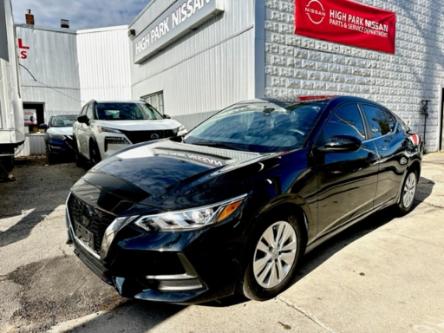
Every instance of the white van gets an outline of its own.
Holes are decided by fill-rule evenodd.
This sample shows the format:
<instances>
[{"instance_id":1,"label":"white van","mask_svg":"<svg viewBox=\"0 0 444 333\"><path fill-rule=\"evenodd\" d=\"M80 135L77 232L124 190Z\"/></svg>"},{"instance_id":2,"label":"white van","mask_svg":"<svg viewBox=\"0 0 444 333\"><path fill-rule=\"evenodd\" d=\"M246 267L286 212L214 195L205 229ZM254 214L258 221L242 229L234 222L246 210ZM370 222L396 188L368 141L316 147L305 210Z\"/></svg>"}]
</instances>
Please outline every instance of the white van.
<instances>
[{"instance_id":1,"label":"white van","mask_svg":"<svg viewBox=\"0 0 444 333\"><path fill-rule=\"evenodd\" d=\"M0 0L0 181L10 179L10 174L14 164L15 149L23 143L25 139L24 130L24 121L22 101L20 97L20 89L18 77L18 60L15 42L15 33L12 14L12 8L10 0Z\"/></svg>"}]
</instances>

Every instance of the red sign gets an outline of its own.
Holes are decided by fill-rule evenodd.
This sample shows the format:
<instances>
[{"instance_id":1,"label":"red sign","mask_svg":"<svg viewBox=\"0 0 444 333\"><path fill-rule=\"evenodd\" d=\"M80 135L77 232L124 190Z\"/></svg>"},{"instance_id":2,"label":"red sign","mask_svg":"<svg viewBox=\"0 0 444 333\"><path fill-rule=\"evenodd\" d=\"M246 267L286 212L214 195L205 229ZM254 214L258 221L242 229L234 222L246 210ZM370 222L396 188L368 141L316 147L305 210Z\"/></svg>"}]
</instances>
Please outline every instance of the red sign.
<instances>
[{"instance_id":1,"label":"red sign","mask_svg":"<svg viewBox=\"0 0 444 333\"><path fill-rule=\"evenodd\" d=\"M28 50L31 48L28 46L26 46L21 38L18 38L18 44L20 59L27 59L28 57Z\"/></svg>"},{"instance_id":2,"label":"red sign","mask_svg":"<svg viewBox=\"0 0 444 333\"><path fill-rule=\"evenodd\" d=\"M301 35L313 38L318 39L394 54L395 50L396 26L396 13L365 5L349 0L295 0L295 33Z\"/></svg>"}]
</instances>

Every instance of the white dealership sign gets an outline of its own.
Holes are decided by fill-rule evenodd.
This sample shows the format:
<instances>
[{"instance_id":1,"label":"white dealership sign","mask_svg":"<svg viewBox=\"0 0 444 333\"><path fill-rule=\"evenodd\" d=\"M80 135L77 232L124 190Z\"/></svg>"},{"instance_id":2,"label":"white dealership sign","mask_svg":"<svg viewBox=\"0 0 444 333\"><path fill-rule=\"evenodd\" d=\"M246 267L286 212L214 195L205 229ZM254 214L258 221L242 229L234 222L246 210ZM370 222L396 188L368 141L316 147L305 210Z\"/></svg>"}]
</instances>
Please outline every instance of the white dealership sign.
<instances>
[{"instance_id":1,"label":"white dealership sign","mask_svg":"<svg viewBox=\"0 0 444 333\"><path fill-rule=\"evenodd\" d=\"M224 0L177 0L161 15L151 24L140 33L135 39L133 43L134 49L134 63L141 63L154 54L175 41L193 29L201 25L212 17L224 11Z\"/></svg>"}]
</instances>

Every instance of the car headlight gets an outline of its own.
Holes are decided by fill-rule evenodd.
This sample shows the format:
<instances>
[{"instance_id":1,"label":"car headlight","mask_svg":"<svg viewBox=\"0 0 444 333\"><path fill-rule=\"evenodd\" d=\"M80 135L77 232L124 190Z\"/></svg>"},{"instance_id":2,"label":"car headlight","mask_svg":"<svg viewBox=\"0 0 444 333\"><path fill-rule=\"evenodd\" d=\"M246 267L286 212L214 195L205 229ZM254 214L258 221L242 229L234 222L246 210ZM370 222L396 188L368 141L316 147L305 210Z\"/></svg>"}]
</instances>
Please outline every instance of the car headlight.
<instances>
[{"instance_id":1,"label":"car headlight","mask_svg":"<svg viewBox=\"0 0 444 333\"><path fill-rule=\"evenodd\" d=\"M97 129L99 133L105 132L106 133L113 133L122 134L122 132L120 130L106 127L98 126L97 125Z\"/></svg>"},{"instance_id":2,"label":"car headlight","mask_svg":"<svg viewBox=\"0 0 444 333\"><path fill-rule=\"evenodd\" d=\"M193 230L222 222L239 211L247 196L246 194L217 204L182 211L170 212L154 215L144 216L138 219L135 224L145 230L148 231L159 228L168 231Z\"/></svg>"}]
</instances>

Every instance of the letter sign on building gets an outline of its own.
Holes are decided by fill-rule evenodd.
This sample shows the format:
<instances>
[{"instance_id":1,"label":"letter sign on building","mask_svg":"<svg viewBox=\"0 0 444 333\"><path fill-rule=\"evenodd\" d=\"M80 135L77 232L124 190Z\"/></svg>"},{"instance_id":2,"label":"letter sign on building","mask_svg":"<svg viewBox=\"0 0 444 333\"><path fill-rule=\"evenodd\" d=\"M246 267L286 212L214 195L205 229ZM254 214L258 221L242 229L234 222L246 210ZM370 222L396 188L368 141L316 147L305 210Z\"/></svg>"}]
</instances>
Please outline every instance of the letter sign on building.
<instances>
[{"instance_id":1,"label":"letter sign on building","mask_svg":"<svg viewBox=\"0 0 444 333\"><path fill-rule=\"evenodd\" d=\"M224 0L178 0L172 5L152 23L139 34L133 41L134 55L134 63L141 63L157 52L169 45L193 29L201 25L212 17L224 11Z\"/></svg>"},{"instance_id":2,"label":"letter sign on building","mask_svg":"<svg viewBox=\"0 0 444 333\"><path fill-rule=\"evenodd\" d=\"M295 0L295 33L303 36L379 51L394 54L395 50L396 28L396 13L365 5L349 0Z\"/></svg>"},{"instance_id":3,"label":"letter sign on building","mask_svg":"<svg viewBox=\"0 0 444 333\"><path fill-rule=\"evenodd\" d=\"M19 58L23 60L28 58L28 54L30 47L24 44L23 40L20 38L18 38Z\"/></svg>"}]
</instances>

